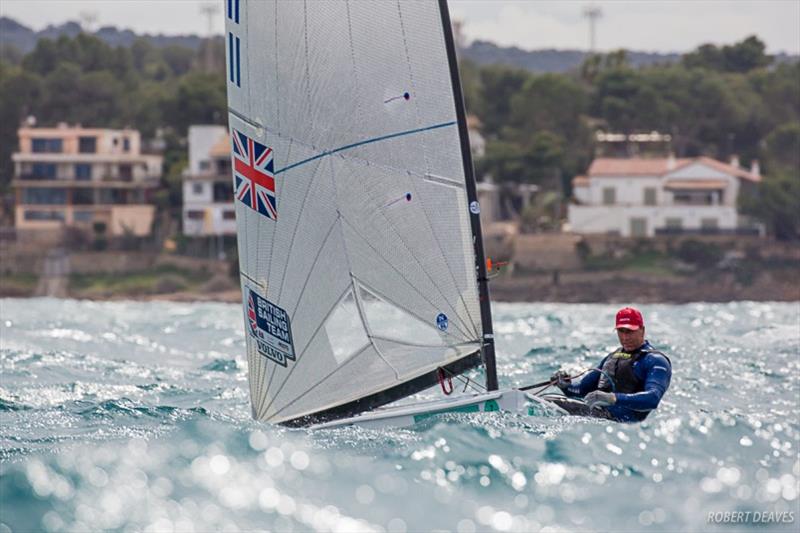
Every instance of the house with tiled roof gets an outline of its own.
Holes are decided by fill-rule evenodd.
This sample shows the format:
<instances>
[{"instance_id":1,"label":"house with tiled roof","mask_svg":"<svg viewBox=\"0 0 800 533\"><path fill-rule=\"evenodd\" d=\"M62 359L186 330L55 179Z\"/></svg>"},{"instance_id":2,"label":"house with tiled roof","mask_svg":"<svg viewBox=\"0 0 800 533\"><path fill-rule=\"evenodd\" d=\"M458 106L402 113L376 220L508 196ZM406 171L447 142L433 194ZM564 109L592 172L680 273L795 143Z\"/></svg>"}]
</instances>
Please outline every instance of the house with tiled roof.
<instances>
[{"instance_id":1,"label":"house with tiled roof","mask_svg":"<svg viewBox=\"0 0 800 533\"><path fill-rule=\"evenodd\" d=\"M748 193L762 180L757 162L748 170L741 168L736 158L727 163L704 157L680 159L670 157L665 158L597 158L591 164L586 175L573 178L573 200L568 209L568 230L577 233L595 233L616 234L628 237L642 237L660 234L695 233L720 233L753 232L753 228L737 213L738 194Z\"/></svg>"}]
</instances>

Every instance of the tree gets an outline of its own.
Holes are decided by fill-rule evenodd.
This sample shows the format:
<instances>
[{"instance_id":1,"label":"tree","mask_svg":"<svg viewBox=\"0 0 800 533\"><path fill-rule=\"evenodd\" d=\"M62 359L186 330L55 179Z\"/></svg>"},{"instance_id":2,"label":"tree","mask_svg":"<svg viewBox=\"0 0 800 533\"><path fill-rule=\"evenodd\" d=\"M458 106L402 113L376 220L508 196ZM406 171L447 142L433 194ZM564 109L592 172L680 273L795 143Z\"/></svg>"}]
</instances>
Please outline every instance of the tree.
<instances>
[{"instance_id":1,"label":"tree","mask_svg":"<svg viewBox=\"0 0 800 533\"><path fill-rule=\"evenodd\" d=\"M602 71L598 76L595 84L593 101L590 108L594 116L603 118L613 131L628 133L635 131L638 127L637 110L633 102L643 85L641 73L625 66Z\"/></svg>"},{"instance_id":2,"label":"tree","mask_svg":"<svg viewBox=\"0 0 800 533\"><path fill-rule=\"evenodd\" d=\"M42 82L40 77L4 62L0 60L0 124L3 124L0 128L0 190L5 190L10 183L13 173L13 165L10 155L17 149L17 128L25 117L33 113L36 106L42 99Z\"/></svg>"},{"instance_id":3,"label":"tree","mask_svg":"<svg viewBox=\"0 0 800 533\"><path fill-rule=\"evenodd\" d=\"M712 44L704 44L694 51L684 55L682 59L682 64L688 68L700 68L725 72L747 73L752 70L767 66L772 62L772 58L765 53L765 44L755 36L751 36L738 43L731 45L726 45L720 48Z\"/></svg>"},{"instance_id":4,"label":"tree","mask_svg":"<svg viewBox=\"0 0 800 533\"><path fill-rule=\"evenodd\" d=\"M214 74L192 72L181 78L176 91L164 103L164 120L175 128L181 135L185 135L189 125L194 124L224 124L227 119L227 102L225 77Z\"/></svg>"},{"instance_id":5,"label":"tree","mask_svg":"<svg viewBox=\"0 0 800 533\"><path fill-rule=\"evenodd\" d=\"M682 58L683 65L688 68L701 68L721 71L725 70L725 58L721 50L716 46L712 44L703 44L695 51L685 54Z\"/></svg>"},{"instance_id":6,"label":"tree","mask_svg":"<svg viewBox=\"0 0 800 533\"><path fill-rule=\"evenodd\" d=\"M779 171L765 176L759 187L758 196L743 196L740 205L743 212L754 216L764 222L768 227L770 232L779 240L795 240L800 238L800 172L796 168L793 172Z\"/></svg>"},{"instance_id":7,"label":"tree","mask_svg":"<svg viewBox=\"0 0 800 533\"><path fill-rule=\"evenodd\" d=\"M768 169L773 169L779 172L783 172L790 173L791 171L800 172L800 123L796 122L789 122L777 128L766 137L765 144L766 165Z\"/></svg>"},{"instance_id":8,"label":"tree","mask_svg":"<svg viewBox=\"0 0 800 533\"><path fill-rule=\"evenodd\" d=\"M476 106L476 111L484 126L485 133L489 138L498 136L501 130L508 122L511 110L511 101L513 97L521 88L530 75L524 70L498 65L492 65L481 69L480 83L481 81L480 104Z\"/></svg>"},{"instance_id":9,"label":"tree","mask_svg":"<svg viewBox=\"0 0 800 533\"><path fill-rule=\"evenodd\" d=\"M722 51L725 61L725 70L729 72L734 72L745 73L755 69L767 66L772 62L772 58L765 53L765 44L755 36L750 36L740 42L730 46L724 46Z\"/></svg>"},{"instance_id":10,"label":"tree","mask_svg":"<svg viewBox=\"0 0 800 533\"><path fill-rule=\"evenodd\" d=\"M584 91L580 84L571 78L556 74L545 74L529 78L511 99L510 114L507 123L513 129L518 141L522 138L529 138L532 134L546 130L567 138L574 134L580 123L580 118L584 111L585 102Z\"/></svg>"}]
</instances>

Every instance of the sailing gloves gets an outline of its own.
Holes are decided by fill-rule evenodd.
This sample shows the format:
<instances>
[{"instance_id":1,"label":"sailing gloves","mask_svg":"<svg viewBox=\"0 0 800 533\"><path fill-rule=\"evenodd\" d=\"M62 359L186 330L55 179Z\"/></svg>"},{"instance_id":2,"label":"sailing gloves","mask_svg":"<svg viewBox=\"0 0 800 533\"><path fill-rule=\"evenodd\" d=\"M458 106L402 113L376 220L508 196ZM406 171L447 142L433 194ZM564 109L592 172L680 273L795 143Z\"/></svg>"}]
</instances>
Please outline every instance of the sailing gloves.
<instances>
[{"instance_id":1,"label":"sailing gloves","mask_svg":"<svg viewBox=\"0 0 800 533\"><path fill-rule=\"evenodd\" d=\"M571 383L571 379L568 372L563 370L559 370L550 377L551 382L557 386L563 391L569 387Z\"/></svg>"},{"instance_id":2,"label":"sailing gloves","mask_svg":"<svg viewBox=\"0 0 800 533\"><path fill-rule=\"evenodd\" d=\"M587 394L584 398L584 400L591 409L607 407L616 403L616 397L614 393L596 390Z\"/></svg>"}]
</instances>

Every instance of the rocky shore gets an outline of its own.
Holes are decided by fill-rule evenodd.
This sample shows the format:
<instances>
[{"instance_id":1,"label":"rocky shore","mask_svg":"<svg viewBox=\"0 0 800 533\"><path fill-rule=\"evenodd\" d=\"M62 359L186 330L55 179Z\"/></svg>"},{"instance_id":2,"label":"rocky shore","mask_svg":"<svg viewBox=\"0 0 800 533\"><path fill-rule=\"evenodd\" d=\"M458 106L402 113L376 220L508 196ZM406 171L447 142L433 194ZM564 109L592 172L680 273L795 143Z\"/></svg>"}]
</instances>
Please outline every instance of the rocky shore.
<instances>
[{"instance_id":1,"label":"rocky shore","mask_svg":"<svg viewBox=\"0 0 800 533\"><path fill-rule=\"evenodd\" d=\"M728 273L715 276L654 276L646 274L611 271L601 272L577 272L560 274L556 284L552 274L529 275L497 279L490 285L492 301L523 302L603 303L669 303L751 301L800 301L800 285L797 274L783 273L770 273L759 276L749 286L737 281L735 275Z\"/></svg>"},{"instance_id":2,"label":"rocky shore","mask_svg":"<svg viewBox=\"0 0 800 533\"><path fill-rule=\"evenodd\" d=\"M492 280L490 287L492 300L506 302L617 303L631 302L644 303L668 303L750 301L800 301L800 283L796 272L787 270L760 274L749 284L742 284L733 273L687 276L672 276L613 271L573 272L500 276ZM69 298L100 300L176 301L184 302L199 301L211 301L231 303L241 303L240 291L232 281L228 284L218 283L191 289L150 293L122 290L107 291L100 293L69 289L65 295ZM9 285L0 277L0 297L27 297L35 295L32 290Z\"/></svg>"}]
</instances>

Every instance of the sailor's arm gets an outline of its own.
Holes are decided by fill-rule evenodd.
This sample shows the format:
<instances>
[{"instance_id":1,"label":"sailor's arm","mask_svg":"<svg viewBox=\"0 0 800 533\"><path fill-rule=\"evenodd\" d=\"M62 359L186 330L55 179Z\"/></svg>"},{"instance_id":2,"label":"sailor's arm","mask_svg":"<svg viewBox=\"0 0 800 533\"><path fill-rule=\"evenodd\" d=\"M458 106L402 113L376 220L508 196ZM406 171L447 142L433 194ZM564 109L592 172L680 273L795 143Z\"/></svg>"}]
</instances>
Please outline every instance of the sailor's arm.
<instances>
[{"instance_id":1,"label":"sailor's arm","mask_svg":"<svg viewBox=\"0 0 800 533\"><path fill-rule=\"evenodd\" d=\"M615 394L616 398L615 405L637 411L649 411L655 409L659 404L661 399L668 388L671 380L671 365L663 356L656 354L651 354L652 360L649 365L645 380L644 391L630 394L619 393Z\"/></svg>"},{"instance_id":2,"label":"sailor's arm","mask_svg":"<svg viewBox=\"0 0 800 533\"><path fill-rule=\"evenodd\" d=\"M608 356L606 356L597 367L587 372L587 373L583 378L576 382L574 382L568 387L562 390L566 396L570 397L581 398L590 392L597 390L598 385L601 374L600 370Z\"/></svg>"}]
</instances>

